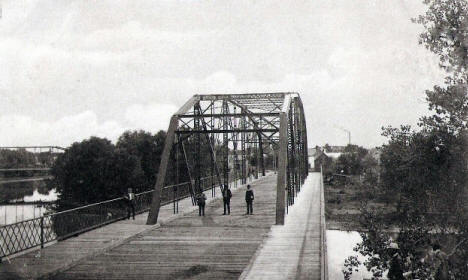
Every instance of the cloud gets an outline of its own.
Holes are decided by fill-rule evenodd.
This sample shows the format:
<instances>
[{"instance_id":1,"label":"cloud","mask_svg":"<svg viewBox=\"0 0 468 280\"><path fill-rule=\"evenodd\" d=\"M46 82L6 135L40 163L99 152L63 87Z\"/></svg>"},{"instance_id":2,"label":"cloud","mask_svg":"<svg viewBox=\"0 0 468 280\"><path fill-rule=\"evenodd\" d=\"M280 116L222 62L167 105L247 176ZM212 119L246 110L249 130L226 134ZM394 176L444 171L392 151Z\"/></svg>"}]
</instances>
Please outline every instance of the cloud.
<instances>
[{"instance_id":1,"label":"cloud","mask_svg":"<svg viewBox=\"0 0 468 280\"><path fill-rule=\"evenodd\" d=\"M160 104L154 103L152 104L135 104L126 109L125 114L125 119L128 125L127 127L134 129L141 129L155 133L160 130L167 130L170 118L177 110L177 106L170 104Z\"/></svg>"},{"instance_id":2,"label":"cloud","mask_svg":"<svg viewBox=\"0 0 468 280\"><path fill-rule=\"evenodd\" d=\"M154 104L133 104L124 110L124 121L120 122L112 120L99 121L97 114L91 111L85 111L77 114L64 117L52 122L35 120L27 115L6 115L0 116L0 146L5 146L46 145L51 145L68 146L72 143L78 141L94 136L105 138L115 142L122 133L126 130L145 130L154 133L160 130L166 130L169 124L170 116L176 112L177 108L174 104Z\"/></svg>"},{"instance_id":3,"label":"cloud","mask_svg":"<svg viewBox=\"0 0 468 280\"><path fill-rule=\"evenodd\" d=\"M95 113L90 111L86 111L79 114L65 117L53 122L41 121L35 120L28 116L22 115L8 115L0 116L0 135L2 135L0 145L5 146L43 145L50 145L67 146L76 141L80 141L91 136L105 137L115 141L120 134L124 131L124 128L114 121L109 121L99 122Z\"/></svg>"},{"instance_id":4,"label":"cloud","mask_svg":"<svg viewBox=\"0 0 468 280\"><path fill-rule=\"evenodd\" d=\"M2 122L0 143L18 144L23 143L66 144L94 135L105 136L113 140L126 129L144 129L152 132L167 128L168 118L193 94L295 91L301 93L306 112L310 144L345 144L348 137L334 126L341 126L351 130L354 143L371 146L381 144L380 127L387 124L415 123L419 116L427 112L427 105L417 100L424 99L424 90L439 82L441 77L436 58L416 43L420 27L410 23L409 18L421 12L421 3L414 1L367 1L358 5L352 1L294 1L288 5L247 1L138 1L70 1L38 0L20 1L6 0L4 4L0 42L0 116Z\"/></svg>"}]
</instances>

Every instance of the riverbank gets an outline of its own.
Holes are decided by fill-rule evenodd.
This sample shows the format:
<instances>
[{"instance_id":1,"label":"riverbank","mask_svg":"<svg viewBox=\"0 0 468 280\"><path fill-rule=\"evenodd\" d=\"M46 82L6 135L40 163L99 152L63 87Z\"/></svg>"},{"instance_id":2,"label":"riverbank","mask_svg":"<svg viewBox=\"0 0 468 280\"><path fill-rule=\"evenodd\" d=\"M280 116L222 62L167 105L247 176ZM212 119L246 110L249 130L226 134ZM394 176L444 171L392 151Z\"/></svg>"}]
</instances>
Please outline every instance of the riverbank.
<instances>
[{"instance_id":1,"label":"riverbank","mask_svg":"<svg viewBox=\"0 0 468 280\"><path fill-rule=\"evenodd\" d=\"M29 182L38 181L51 180L53 177L49 175L44 175L46 176L25 177L8 177L0 178L0 184L7 184L18 183Z\"/></svg>"},{"instance_id":2,"label":"riverbank","mask_svg":"<svg viewBox=\"0 0 468 280\"><path fill-rule=\"evenodd\" d=\"M333 185L325 184L324 192L325 198L325 209L327 229L330 230L353 231L365 231L365 229L360 226L361 213L360 208L363 202L366 202L368 207L379 209L388 221L390 221L387 230L390 232L397 231L392 225L393 217L396 209L396 205L389 202L386 202L382 194L379 194L372 190L364 189L357 184L342 184L335 184Z\"/></svg>"}]
</instances>

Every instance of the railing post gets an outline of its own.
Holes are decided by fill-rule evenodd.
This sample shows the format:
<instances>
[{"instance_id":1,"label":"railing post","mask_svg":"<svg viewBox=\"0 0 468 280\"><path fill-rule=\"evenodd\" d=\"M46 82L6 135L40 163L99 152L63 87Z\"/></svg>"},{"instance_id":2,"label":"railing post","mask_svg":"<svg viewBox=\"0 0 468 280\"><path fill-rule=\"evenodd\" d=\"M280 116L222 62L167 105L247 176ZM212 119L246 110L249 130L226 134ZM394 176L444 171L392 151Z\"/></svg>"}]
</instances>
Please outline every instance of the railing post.
<instances>
[{"instance_id":1,"label":"railing post","mask_svg":"<svg viewBox=\"0 0 468 280\"><path fill-rule=\"evenodd\" d=\"M44 248L44 216L41 216L40 222L41 232L40 236L41 244L41 248Z\"/></svg>"},{"instance_id":2,"label":"railing post","mask_svg":"<svg viewBox=\"0 0 468 280\"><path fill-rule=\"evenodd\" d=\"M321 275L321 279L328 280L328 260L326 232L325 213L325 200L324 195L323 172L323 168L320 164L320 255Z\"/></svg>"},{"instance_id":3,"label":"railing post","mask_svg":"<svg viewBox=\"0 0 468 280\"><path fill-rule=\"evenodd\" d=\"M174 186L173 189L173 214L176 214L176 190L177 186Z\"/></svg>"}]
</instances>

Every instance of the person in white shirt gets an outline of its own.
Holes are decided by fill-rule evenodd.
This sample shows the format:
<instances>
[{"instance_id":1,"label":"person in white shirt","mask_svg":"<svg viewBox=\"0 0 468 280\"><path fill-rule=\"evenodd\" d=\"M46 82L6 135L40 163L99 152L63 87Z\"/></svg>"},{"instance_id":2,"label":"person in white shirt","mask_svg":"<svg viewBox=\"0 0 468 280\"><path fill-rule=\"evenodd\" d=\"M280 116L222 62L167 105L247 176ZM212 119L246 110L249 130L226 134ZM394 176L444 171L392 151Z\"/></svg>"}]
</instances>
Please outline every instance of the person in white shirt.
<instances>
[{"instance_id":1,"label":"person in white shirt","mask_svg":"<svg viewBox=\"0 0 468 280\"><path fill-rule=\"evenodd\" d=\"M133 220L135 220L135 195L133 192L132 188L128 188L128 194L125 195L125 199L126 199L128 204L127 207L127 219L131 219L130 218L131 213L133 217Z\"/></svg>"}]
</instances>

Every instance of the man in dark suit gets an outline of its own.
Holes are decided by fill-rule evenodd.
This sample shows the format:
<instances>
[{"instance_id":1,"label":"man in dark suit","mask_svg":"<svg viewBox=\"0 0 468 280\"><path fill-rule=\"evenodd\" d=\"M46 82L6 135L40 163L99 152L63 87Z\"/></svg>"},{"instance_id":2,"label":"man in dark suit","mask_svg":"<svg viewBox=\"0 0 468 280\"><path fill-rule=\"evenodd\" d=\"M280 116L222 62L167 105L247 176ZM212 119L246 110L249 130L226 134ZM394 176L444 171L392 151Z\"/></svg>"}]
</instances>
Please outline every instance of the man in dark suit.
<instances>
[{"instance_id":1,"label":"man in dark suit","mask_svg":"<svg viewBox=\"0 0 468 280\"><path fill-rule=\"evenodd\" d=\"M232 195L232 194L228 186L226 185L224 185L223 190L223 197L224 211L223 215L226 215L226 211L228 216L229 214L230 216L230 202Z\"/></svg>"},{"instance_id":2,"label":"man in dark suit","mask_svg":"<svg viewBox=\"0 0 468 280\"><path fill-rule=\"evenodd\" d=\"M250 215L248 214L252 215L253 213L253 206L254 194L252 189L251 191L251 186L249 185L247 185L247 189L246 191L245 198L247 206L247 213L245 214Z\"/></svg>"}]
</instances>

